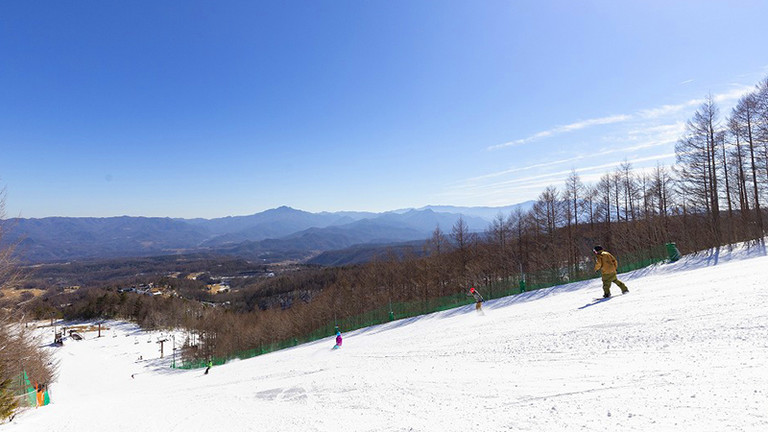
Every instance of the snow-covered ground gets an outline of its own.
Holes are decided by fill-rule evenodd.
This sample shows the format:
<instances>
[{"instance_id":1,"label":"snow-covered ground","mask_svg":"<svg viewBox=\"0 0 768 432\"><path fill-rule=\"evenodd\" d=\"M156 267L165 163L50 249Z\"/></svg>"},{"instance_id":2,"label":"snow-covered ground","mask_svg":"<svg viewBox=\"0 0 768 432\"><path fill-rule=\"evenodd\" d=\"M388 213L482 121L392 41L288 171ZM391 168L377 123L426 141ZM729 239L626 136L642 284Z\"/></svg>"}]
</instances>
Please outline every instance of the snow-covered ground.
<instances>
[{"instance_id":1,"label":"snow-covered ground","mask_svg":"<svg viewBox=\"0 0 768 432\"><path fill-rule=\"evenodd\" d=\"M166 344L166 359L159 358L158 334L148 335L131 324L113 323L102 338L87 332L85 341L69 341L55 354L60 361L60 379L51 386L51 406L26 411L0 429L12 431L302 431L575 431L768 431L768 261L763 249L740 249L702 255L620 276L632 293L593 304L601 292L599 278L485 303L486 316L477 316L471 306L346 333L343 348L332 352L333 338L213 368L208 376L201 370L181 371L168 368L170 350Z\"/></svg>"}]
</instances>

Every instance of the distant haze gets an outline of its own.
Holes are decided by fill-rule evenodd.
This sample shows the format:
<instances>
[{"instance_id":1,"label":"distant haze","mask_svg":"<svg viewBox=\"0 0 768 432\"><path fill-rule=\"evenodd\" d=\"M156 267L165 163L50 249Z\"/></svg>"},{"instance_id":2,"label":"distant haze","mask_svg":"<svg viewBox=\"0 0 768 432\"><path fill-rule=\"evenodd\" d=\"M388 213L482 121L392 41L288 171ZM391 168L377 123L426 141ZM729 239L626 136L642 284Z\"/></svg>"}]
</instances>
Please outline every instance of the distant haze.
<instances>
[{"instance_id":1,"label":"distant haze","mask_svg":"<svg viewBox=\"0 0 768 432\"><path fill-rule=\"evenodd\" d=\"M513 208L529 209L533 203L527 202L513 206L498 208L462 208L452 207L411 209L380 213L352 212L333 212L311 213L284 206L252 215L210 219L181 219L140 217L11 219L1 222L5 242L18 242L17 254L27 262L47 262L78 259L97 259L174 254L207 253L273 261L308 259L322 252L340 250L360 245L377 246L426 240L437 227L448 233L460 217L471 231L483 231L493 218L500 214L508 216Z\"/></svg>"}]
</instances>

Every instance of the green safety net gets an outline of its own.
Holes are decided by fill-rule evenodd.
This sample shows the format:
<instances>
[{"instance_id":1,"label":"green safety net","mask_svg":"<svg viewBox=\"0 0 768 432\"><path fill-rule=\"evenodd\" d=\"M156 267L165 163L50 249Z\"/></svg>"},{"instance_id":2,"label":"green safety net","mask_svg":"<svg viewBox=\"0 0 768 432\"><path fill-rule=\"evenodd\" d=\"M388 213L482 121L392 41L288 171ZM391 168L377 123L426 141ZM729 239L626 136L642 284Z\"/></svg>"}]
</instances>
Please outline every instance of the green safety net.
<instances>
[{"instance_id":1,"label":"green safety net","mask_svg":"<svg viewBox=\"0 0 768 432\"><path fill-rule=\"evenodd\" d=\"M409 318L450 309L474 303L474 299L462 292L441 297L416 301L392 303L360 314L328 323L303 336L260 345L253 349L233 353L225 357L216 357L212 359L212 365L220 365L234 359L244 359L318 340L334 335L337 328L349 331L381 324L395 320ZM524 277L512 277L490 282L477 288L486 300L516 295L526 292L568 283L592 279L596 277L593 260L588 259L571 269L551 269L530 273L526 273ZM618 274L639 269L661 262L671 260L664 245L653 249L621 255ZM171 364L173 368L184 369L206 368L208 362L202 359Z\"/></svg>"},{"instance_id":2,"label":"green safety net","mask_svg":"<svg viewBox=\"0 0 768 432\"><path fill-rule=\"evenodd\" d=\"M19 376L16 395L19 400L19 405L29 407L44 406L50 404L50 397L47 389L43 391L43 393L40 398L40 402L38 404L38 393L35 387L32 383L27 374L26 371L23 371Z\"/></svg>"},{"instance_id":3,"label":"green safety net","mask_svg":"<svg viewBox=\"0 0 768 432\"><path fill-rule=\"evenodd\" d=\"M36 391L34 387L31 383L27 375L26 371L22 371L21 384L19 387L24 397L23 399L26 406L31 406L33 407L37 405L36 399Z\"/></svg>"}]
</instances>

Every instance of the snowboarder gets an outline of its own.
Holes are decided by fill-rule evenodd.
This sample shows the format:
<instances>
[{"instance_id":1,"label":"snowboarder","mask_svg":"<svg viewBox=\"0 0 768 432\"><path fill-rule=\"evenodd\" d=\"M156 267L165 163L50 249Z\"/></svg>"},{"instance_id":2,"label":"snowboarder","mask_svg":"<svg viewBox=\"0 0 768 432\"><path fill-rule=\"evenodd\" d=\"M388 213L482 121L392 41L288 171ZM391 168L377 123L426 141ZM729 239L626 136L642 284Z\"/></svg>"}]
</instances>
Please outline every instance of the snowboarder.
<instances>
[{"instance_id":1,"label":"snowboarder","mask_svg":"<svg viewBox=\"0 0 768 432\"><path fill-rule=\"evenodd\" d=\"M608 252L604 250L601 246L597 245L593 249L596 261L594 269L596 271L601 270L602 275L603 289L604 293L603 298L611 298L610 287L613 282L620 287L623 295L629 292L629 291L626 285L617 278L617 271L618 263L615 257Z\"/></svg>"},{"instance_id":2,"label":"snowboarder","mask_svg":"<svg viewBox=\"0 0 768 432\"><path fill-rule=\"evenodd\" d=\"M338 349L342 347L342 336L339 330L337 328L336 339L336 345L331 349Z\"/></svg>"},{"instance_id":3,"label":"snowboarder","mask_svg":"<svg viewBox=\"0 0 768 432\"><path fill-rule=\"evenodd\" d=\"M204 375L207 375L212 366L212 360L209 360L207 363L207 365L206 369L204 373Z\"/></svg>"},{"instance_id":4,"label":"snowboarder","mask_svg":"<svg viewBox=\"0 0 768 432\"><path fill-rule=\"evenodd\" d=\"M468 296L473 296L476 302L476 310L478 314L484 314L481 308L481 305L484 301L484 299L474 287L471 287Z\"/></svg>"}]
</instances>

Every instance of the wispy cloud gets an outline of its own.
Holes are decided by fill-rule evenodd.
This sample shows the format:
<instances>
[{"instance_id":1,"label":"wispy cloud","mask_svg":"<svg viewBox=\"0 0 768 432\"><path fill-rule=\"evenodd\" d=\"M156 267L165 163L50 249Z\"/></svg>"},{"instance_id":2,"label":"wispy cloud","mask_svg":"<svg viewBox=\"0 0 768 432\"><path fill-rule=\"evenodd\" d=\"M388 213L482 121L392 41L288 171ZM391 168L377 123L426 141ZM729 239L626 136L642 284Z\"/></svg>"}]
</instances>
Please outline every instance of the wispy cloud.
<instances>
[{"instance_id":1,"label":"wispy cloud","mask_svg":"<svg viewBox=\"0 0 768 432\"><path fill-rule=\"evenodd\" d=\"M496 183L497 186L505 185L506 186L521 186L534 182L538 186L546 186L556 182L564 181L571 172L575 172L580 175L591 172L599 171L600 175L623 164L625 160L622 159L599 164L565 170L518 178L512 180ZM673 153L664 153L628 160L627 161L632 164L640 164L646 162L667 159L676 155Z\"/></svg>"},{"instance_id":2,"label":"wispy cloud","mask_svg":"<svg viewBox=\"0 0 768 432\"><path fill-rule=\"evenodd\" d=\"M462 184L478 183L495 178L506 176L513 174L537 169L554 167L560 165L573 164L580 161L616 154L620 154L624 155L629 153L667 145L675 143L684 131L685 127L684 123L679 122L674 124L657 126L642 130L634 130L627 133L631 141L640 141L633 145L623 144L617 144L613 147L594 152L587 155L576 155L574 157L545 162L526 165L471 178L465 180ZM634 139L633 136L642 134L643 140Z\"/></svg>"},{"instance_id":3,"label":"wispy cloud","mask_svg":"<svg viewBox=\"0 0 768 432\"><path fill-rule=\"evenodd\" d=\"M632 164L637 175L654 169L657 162L674 163L674 145L685 131L685 118L707 99L703 97L636 111L629 114L617 114L579 121L569 124L556 126L513 141L486 148L492 150L520 146L539 141L536 145L545 148L547 152L539 152L532 148L530 152L516 150L512 166L455 182L438 196L453 202L483 205L501 205L533 199L548 185L561 186L572 171L578 173L584 183L591 184L626 161ZM731 84L726 91L710 95L721 107L726 108L755 88L749 86ZM589 128L597 129L589 134L579 134L575 138L566 135ZM694 80L687 80L680 84L688 84Z\"/></svg>"},{"instance_id":4,"label":"wispy cloud","mask_svg":"<svg viewBox=\"0 0 768 432\"><path fill-rule=\"evenodd\" d=\"M746 86L739 84L733 84L734 88L727 92L713 95L713 99L715 102L722 103L735 101L741 98L754 90L754 86Z\"/></svg>"},{"instance_id":5,"label":"wispy cloud","mask_svg":"<svg viewBox=\"0 0 768 432\"><path fill-rule=\"evenodd\" d=\"M694 81L694 79L690 79L683 81L679 84L682 85L688 84Z\"/></svg>"},{"instance_id":6,"label":"wispy cloud","mask_svg":"<svg viewBox=\"0 0 768 432\"><path fill-rule=\"evenodd\" d=\"M578 156L576 157L570 158L547 162L534 164L521 167L513 168L506 170L475 177L467 180L468 182L479 181L483 180L515 173L518 172L540 168L544 168L572 162L582 159L586 156Z\"/></svg>"},{"instance_id":7,"label":"wispy cloud","mask_svg":"<svg viewBox=\"0 0 768 432\"><path fill-rule=\"evenodd\" d=\"M694 99L683 103L664 105L649 109L640 110L637 114L640 118L647 119L655 119L664 117L681 112L682 110L699 105L705 100L702 99Z\"/></svg>"},{"instance_id":8,"label":"wispy cloud","mask_svg":"<svg viewBox=\"0 0 768 432\"><path fill-rule=\"evenodd\" d=\"M495 150L500 148L516 146L539 140L545 138L586 128L599 125L605 125L622 122L629 120L632 116L622 115L614 115L604 117L586 120L555 127L549 130L539 132L526 138L520 139L502 144L491 146L488 150Z\"/></svg>"},{"instance_id":9,"label":"wispy cloud","mask_svg":"<svg viewBox=\"0 0 768 432\"><path fill-rule=\"evenodd\" d=\"M685 124L682 120L671 124L664 124L651 126L644 124L630 130L624 132L628 142L633 142L644 143L638 145L645 146L656 146L671 142L675 142L685 131Z\"/></svg>"},{"instance_id":10,"label":"wispy cloud","mask_svg":"<svg viewBox=\"0 0 768 432\"><path fill-rule=\"evenodd\" d=\"M544 188L551 185L562 186L572 169L565 170L561 170L486 184L454 188L439 195L436 199L458 200L462 202L494 206L508 205L513 202L520 202L536 198ZM585 184L596 184L605 173L615 170L626 160L622 159L573 169ZM675 153L661 153L639 158L627 159L633 166L633 170L635 174L651 173L656 167L656 162L667 160L674 158Z\"/></svg>"},{"instance_id":11,"label":"wispy cloud","mask_svg":"<svg viewBox=\"0 0 768 432\"><path fill-rule=\"evenodd\" d=\"M580 176L582 181L586 183L596 182L602 175L615 169L626 161L634 165L636 173L655 168L641 166L646 163L672 159L675 153L666 152L647 156L625 159L623 158L577 168L565 169L486 183L467 183L454 188L442 195L454 199L472 199L487 202L509 203L512 196L522 200L530 199L547 186L562 184L570 173L574 171Z\"/></svg>"},{"instance_id":12,"label":"wispy cloud","mask_svg":"<svg viewBox=\"0 0 768 432\"><path fill-rule=\"evenodd\" d=\"M705 102L706 98L695 98L679 104L669 105L664 105L660 107L638 111L638 116L644 119L654 119L678 113L686 109L698 106ZM737 100L754 89L751 87L740 85L735 85L734 88L723 93L712 95L713 100L718 103L725 103Z\"/></svg>"},{"instance_id":13,"label":"wispy cloud","mask_svg":"<svg viewBox=\"0 0 768 432\"><path fill-rule=\"evenodd\" d=\"M619 114L585 120L565 125L555 127L551 129L539 132L527 137L501 144L490 146L487 150L495 150L508 147L513 147L591 127L608 125L627 122L634 120L649 120L660 119L670 116L699 105L705 102L706 98L696 98L677 104L667 104L653 108L640 110L633 114ZM754 89L753 87L736 84L732 89L723 93L712 95L713 100L718 103L725 103L735 101ZM689 80L682 83L693 82Z\"/></svg>"}]
</instances>

